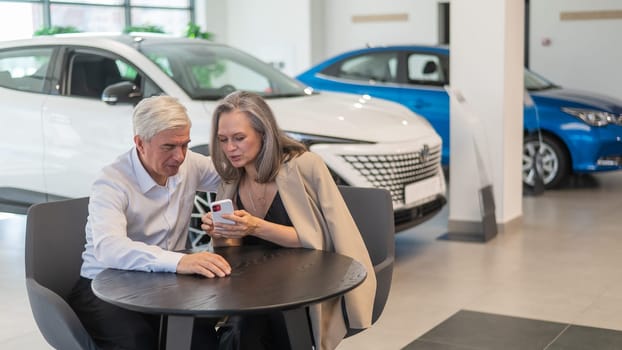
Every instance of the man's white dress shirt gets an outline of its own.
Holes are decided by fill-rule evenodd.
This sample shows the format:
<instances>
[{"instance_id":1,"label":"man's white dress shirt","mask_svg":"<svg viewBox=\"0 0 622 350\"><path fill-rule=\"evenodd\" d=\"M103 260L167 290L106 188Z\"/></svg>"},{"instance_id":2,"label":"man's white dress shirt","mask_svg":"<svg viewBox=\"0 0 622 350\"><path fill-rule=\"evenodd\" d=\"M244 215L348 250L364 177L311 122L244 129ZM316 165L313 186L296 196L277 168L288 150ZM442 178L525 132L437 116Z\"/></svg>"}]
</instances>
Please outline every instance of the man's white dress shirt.
<instances>
[{"instance_id":1,"label":"man's white dress shirt","mask_svg":"<svg viewBox=\"0 0 622 350\"><path fill-rule=\"evenodd\" d=\"M177 265L183 254L172 251L186 248L189 223L196 191L216 191L220 180L210 158L188 150L185 160L176 175L168 178L167 183L163 186L158 185L146 171L139 159L136 148L132 148L103 169L93 185L89 202L89 213L86 229L86 242L81 271L82 276L91 279L106 268L114 268L128 270L175 272Z\"/></svg>"}]
</instances>

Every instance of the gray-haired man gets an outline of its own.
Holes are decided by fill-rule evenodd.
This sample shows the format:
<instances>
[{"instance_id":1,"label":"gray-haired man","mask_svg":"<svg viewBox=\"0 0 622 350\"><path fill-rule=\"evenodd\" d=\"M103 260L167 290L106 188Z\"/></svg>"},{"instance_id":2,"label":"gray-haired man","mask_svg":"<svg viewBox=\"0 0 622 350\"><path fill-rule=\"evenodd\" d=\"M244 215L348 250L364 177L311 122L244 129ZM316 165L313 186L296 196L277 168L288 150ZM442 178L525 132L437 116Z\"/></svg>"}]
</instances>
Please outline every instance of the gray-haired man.
<instances>
[{"instance_id":1,"label":"gray-haired man","mask_svg":"<svg viewBox=\"0 0 622 350\"><path fill-rule=\"evenodd\" d=\"M97 344L104 349L157 349L159 321L157 317L126 310L104 302L93 295L90 285L93 278L106 268L147 271L172 272L187 274L199 274L210 278L230 275L231 268L227 261L219 255L207 252L188 254L174 252L186 248L188 228L195 191L215 191L220 181L210 158L189 151L191 121L187 115L185 107L174 98L167 96L157 96L144 99L135 108L133 118L135 147L104 168L93 185L89 202L89 214L86 230L86 242L80 278L70 297L70 303ZM194 323L193 347L217 346L212 320L204 320Z\"/></svg>"}]
</instances>

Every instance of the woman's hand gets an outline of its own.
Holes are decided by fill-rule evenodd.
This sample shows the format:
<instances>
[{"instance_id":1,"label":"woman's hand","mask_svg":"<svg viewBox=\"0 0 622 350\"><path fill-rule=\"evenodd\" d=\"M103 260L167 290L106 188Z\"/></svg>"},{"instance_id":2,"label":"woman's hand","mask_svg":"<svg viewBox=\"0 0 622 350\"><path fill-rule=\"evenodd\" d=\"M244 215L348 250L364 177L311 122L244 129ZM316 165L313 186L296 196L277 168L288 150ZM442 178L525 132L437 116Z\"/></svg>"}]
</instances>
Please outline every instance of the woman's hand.
<instances>
[{"instance_id":1,"label":"woman's hand","mask_svg":"<svg viewBox=\"0 0 622 350\"><path fill-rule=\"evenodd\" d=\"M207 235L208 235L212 238L211 243L214 247L227 246L237 246L241 244L241 239L232 239L233 236L227 234L228 230L223 228L223 226L231 227L235 227L237 225L215 223L213 220L211 211L202 216L201 221L202 219L201 229L205 231ZM235 215L224 215L222 216L235 221Z\"/></svg>"},{"instance_id":2,"label":"woman's hand","mask_svg":"<svg viewBox=\"0 0 622 350\"><path fill-rule=\"evenodd\" d=\"M203 226L207 228L213 227L210 235L215 238L239 239L249 235L254 235L255 232L261 220L244 210L235 210L233 214L223 214L222 217L235 222L235 224L215 223L209 217L211 224L206 226L205 221Z\"/></svg>"},{"instance_id":3,"label":"woman's hand","mask_svg":"<svg viewBox=\"0 0 622 350\"><path fill-rule=\"evenodd\" d=\"M211 212L208 212L202 216L201 221L202 221L201 228L205 232L213 238L212 234L214 229L214 225Z\"/></svg>"},{"instance_id":4,"label":"woman's hand","mask_svg":"<svg viewBox=\"0 0 622 350\"><path fill-rule=\"evenodd\" d=\"M211 238L221 239L226 238L230 238L226 235L222 233L229 231L225 228L223 226L228 227L226 226L233 227L237 225L231 224L223 224L214 222L211 211L202 216L201 221L202 219L201 229L207 233ZM229 215L225 214L221 217L231 219Z\"/></svg>"},{"instance_id":5,"label":"woman's hand","mask_svg":"<svg viewBox=\"0 0 622 350\"><path fill-rule=\"evenodd\" d=\"M300 247L302 246L297 233L294 227L281 225L269 222L254 216L245 210L235 210L233 214L223 214L222 217L235 222L235 224L214 223L210 212L206 214L202 217L202 223L201 228L214 239L213 242L214 246L231 245L240 245L242 237L252 235L285 247Z\"/></svg>"}]
</instances>

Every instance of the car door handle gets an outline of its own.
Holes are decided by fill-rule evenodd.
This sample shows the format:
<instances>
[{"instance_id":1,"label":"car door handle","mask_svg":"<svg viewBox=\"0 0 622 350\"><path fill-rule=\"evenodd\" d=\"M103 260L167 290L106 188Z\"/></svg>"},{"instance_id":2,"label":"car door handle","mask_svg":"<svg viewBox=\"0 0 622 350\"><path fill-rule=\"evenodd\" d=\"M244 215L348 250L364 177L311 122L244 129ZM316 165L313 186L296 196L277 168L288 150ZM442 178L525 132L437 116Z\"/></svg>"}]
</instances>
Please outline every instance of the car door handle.
<instances>
[{"instance_id":1,"label":"car door handle","mask_svg":"<svg viewBox=\"0 0 622 350\"><path fill-rule=\"evenodd\" d=\"M68 116L60 114L54 113L55 114L50 114L47 118L49 122L53 123L58 124L68 125L72 123L71 118Z\"/></svg>"}]
</instances>

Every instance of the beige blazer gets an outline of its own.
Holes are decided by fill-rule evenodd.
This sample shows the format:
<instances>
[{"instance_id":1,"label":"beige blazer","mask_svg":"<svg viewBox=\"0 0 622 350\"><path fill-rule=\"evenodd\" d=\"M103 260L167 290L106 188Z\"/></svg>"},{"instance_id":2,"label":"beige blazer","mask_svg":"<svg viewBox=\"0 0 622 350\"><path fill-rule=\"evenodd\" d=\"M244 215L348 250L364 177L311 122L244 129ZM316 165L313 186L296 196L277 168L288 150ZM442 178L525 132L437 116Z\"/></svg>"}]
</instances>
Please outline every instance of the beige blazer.
<instances>
[{"instance_id":1,"label":"beige blazer","mask_svg":"<svg viewBox=\"0 0 622 350\"><path fill-rule=\"evenodd\" d=\"M285 208L297 232L302 246L308 248L332 251L351 257L363 264L367 270L367 277L362 284L345 295L345 307L351 328L365 328L370 327L376 288L376 281L373 266L361 236L337 187L322 159L311 151L305 153L283 165L276 178L277 187ZM335 349L345 335L347 330L341 307L341 298L334 298L317 305L310 306L310 315L316 347L322 350ZM223 183L218 192L218 199L231 198L235 196L238 183Z\"/></svg>"}]
</instances>

